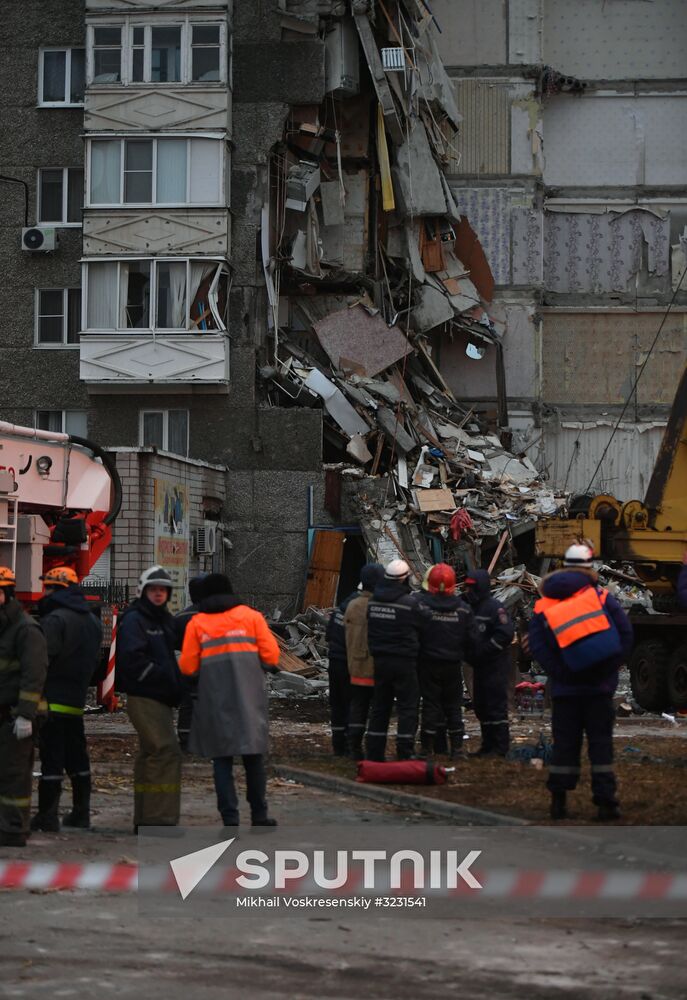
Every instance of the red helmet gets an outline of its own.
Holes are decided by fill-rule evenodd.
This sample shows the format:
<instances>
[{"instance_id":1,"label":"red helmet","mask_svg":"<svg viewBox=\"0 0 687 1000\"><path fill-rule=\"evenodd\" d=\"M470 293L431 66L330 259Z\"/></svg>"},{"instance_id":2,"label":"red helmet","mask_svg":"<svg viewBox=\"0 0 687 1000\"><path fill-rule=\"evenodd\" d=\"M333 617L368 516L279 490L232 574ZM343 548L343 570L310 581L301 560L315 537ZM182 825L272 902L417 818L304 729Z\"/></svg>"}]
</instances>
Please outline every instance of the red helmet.
<instances>
[{"instance_id":1,"label":"red helmet","mask_svg":"<svg viewBox=\"0 0 687 1000\"><path fill-rule=\"evenodd\" d=\"M439 563L430 570L427 581L428 585L428 589L430 593L453 593L456 585L456 577L455 572L452 567L444 563Z\"/></svg>"}]
</instances>

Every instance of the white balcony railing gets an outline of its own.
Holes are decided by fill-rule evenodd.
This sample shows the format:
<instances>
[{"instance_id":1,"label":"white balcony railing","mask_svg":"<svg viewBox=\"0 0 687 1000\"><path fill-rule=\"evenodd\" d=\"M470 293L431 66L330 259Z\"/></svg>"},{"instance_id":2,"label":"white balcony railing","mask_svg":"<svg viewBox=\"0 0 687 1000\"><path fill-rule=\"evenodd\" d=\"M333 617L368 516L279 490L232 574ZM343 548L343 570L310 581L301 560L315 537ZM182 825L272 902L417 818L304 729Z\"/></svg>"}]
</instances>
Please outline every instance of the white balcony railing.
<instances>
[{"instance_id":1,"label":"white balcony railing","mask_svg":"<svg viewBox=\"0 0 687 1000\"><path fill-rule=\"evenodd\" d=\"M203 334L199 335L179 333L136 334L104 332L80 335L80 379L89 385L123 389L146 386L206 386L207 390L224 391L228 385L229 373L229 340L225 333Z\"/></svg>"}]
</instances>

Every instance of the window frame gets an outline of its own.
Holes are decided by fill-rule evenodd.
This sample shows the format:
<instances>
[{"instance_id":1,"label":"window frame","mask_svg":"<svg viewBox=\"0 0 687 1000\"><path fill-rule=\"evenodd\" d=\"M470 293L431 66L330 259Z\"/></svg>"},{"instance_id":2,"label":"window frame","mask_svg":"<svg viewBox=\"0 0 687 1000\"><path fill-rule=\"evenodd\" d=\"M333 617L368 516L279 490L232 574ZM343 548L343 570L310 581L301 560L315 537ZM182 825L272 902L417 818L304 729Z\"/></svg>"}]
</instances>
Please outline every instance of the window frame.
<instances>
[{"instance_id":1,"label":"window frame","mask_svg":"<svg viewBox=\"0 0 687 1000\"><path fill-rule=\"evenodd\" d=\"M103 334L123 336L209 336L227 335L227 327L219 312L219 301L208 304L218 328L207 330L191 326L189 315L193 299L188 298L191 285L191 266L196 263L215 265L215 273L210 288L218 286L223 272L228 278L227 297L230 290L231 268L225 258L194 256L189 257L177 256L154 257L132 256L115 258L109 257L88 258L82 261L81 335L96 336ZM118 323L121 312L121 263L127 264L136 261L145 261L150 263L149 321L155 319L158 293L158 265L168 263L186 263L186 307L187 325L183 328L159 327L153 323L143 327L125 327L117 326L104 328L88 327L89 268L91 264L106 263L116 266L116 287L117 291L116 312Z\"/></svg>"},{"instance_id":2,"label":"window frame","mask_svg":"<svg viewBox=\"0 0 687 1000\"><path fill-rule=\"evenodd\" d=\"M233 47L230 43L232 35L226 20L214 14L193 14L183 15L170 13L166 15L134 14L119 19L109 17L101 23L94 21L87 25L85 76L86 88L115 87L222 87L230 86L232 75L230 57ZM161 82L151 80L152 44L152 27L177 27L181 28L180 53L180 81ZM94 30L98 27L122 28L121 82L100 83L94 82ZM192 29L194 25L202 27L219 27L219 79L211 81L192 80L193 54ZM133 55L134 51L133 32L137 28L144 27L143 60L143 81L133 81Z\"/></svg>"},{"instance_id":3,"label":"window frame","mask_svg":"<svg viewBox=\"0 0 687 1000\"><path fill-rule=\"evenodd\" d=\"M53 433L71 433L65 429L66 427L67 414L81 413L86 414L86 422L88 426L88 409L60 409L48 407L40 407L33 410L33 423L34 429L38 429L38 416L39 412L56 413L61 413L61 430Z\"/></svg>"},{"instance_id":4,"label":"window frame","mask_svg":"<svg viewBox=\"0 0 687 1000\"><path fill-rule=\"evenodd\" d=\"M86 174L85 167L80 166L68 167L58 167L44 166L37 169L36 204L36 214L37 226L57 228L83 228L83 213L85 205L85 184ZM42 219L42 177L43 171L53 171L62 170L62 221L50 221ZM71 170L80 170L83 175L83 184L81 206L81 220L77 222L66 222L68 212L69 180L68 172Z\"/></svg>"},{"instance_id":5,"label":"window frame","mask_svg":"<svg viewBox=\"0 0 687 1000\"><path fill-rule=\"evenodd\" d=\"M79 349L80 343L79 338L73 343L68 342L69 295L69 291L78 291L81 295L79 315L80 316L79 337L83 329L83 306L84 298L82 287L75 286L58 288L50 287L35 287L34 292L34 349L51 350ZM62 341L58 343L45 343L40 340L40 300L41 292L62 292Z\"/></svg>"},{"instance_id":6,"label":"window frame","mask_svg":"<svg viewBox=\"0 0 687 1000\"><path fill-rule=\"evenodd\" d=\"M190 437L190 410L182 407L162 408L153 408L152 407L139 410L139 436L138 434L139 447L159 447L156 445L144 445L144 416L151 414L162 414L163 420L163 444L159 449L178 456L180 453L170 451L169 446L169 415L172 410L175 412L185 412L187 416L186 425L186 451L179 457L189 457Z\"/></svg>"},{"instance_id":7,"label":"window frame","mask_svg":"<svg viewBox=\"0 0 687 1000\"><path fill-rule=\"evenodd\" d=\"M81 101L75 102L70 100L58 101L45 101L43 97L44 75L44 58L46 52L65 52L65 95L71 95L72 51L84 51L84 90L88 86L87 71L87 49L81 46L46 46L39 49L38 72L38 107L63 108L84 108L84 97Z\"/></svg>"},{"instance_id":8,"label":"window frame","mask_svg":"<svg viewBox=\"0 0 687 1000\"><path fill-rule=\"evenodd\" d=\"M105 210L116 208L189 208L193 209L216 208L227 208L226 199L226 185L228 162L227 145L223 137L211 133L194 134L183 132L160 135L147 133L105 134L89 135L87 139L86 158L84 170L84 209ZM179 141L183 139L186 143L186 200L179 202L157 202L157 185L158 145L167 140ZM119 175L119 200L115 202L93 202L91 189L93 144L99 142L120 142ZM152 190L150 202L124 202L126 165L126 142L151 141L153 150L152 161ZM218 201L190 202L192 184L191 169L192 159L192 144L194 140L218 142Z\"/></svg>"},{"instance_id":9,"label":"window frame","mask_svg":"<svg viewBox=\"0 0 687 1000\"><path fill-rule=\"evenodd\" d=\"M124 68L126 48L124 29L125 25L121 23L99 23L90 26L86 49L85 80L87 86L93 85L98 86L121 86L124 78ZM120 64L120 81L93 81L95 66L95 49L105 49L110 50L114 47L110 45L95 45L94 31L101 28L118 29L120 36L119 40Z\"/></svg>"}]
</instances>

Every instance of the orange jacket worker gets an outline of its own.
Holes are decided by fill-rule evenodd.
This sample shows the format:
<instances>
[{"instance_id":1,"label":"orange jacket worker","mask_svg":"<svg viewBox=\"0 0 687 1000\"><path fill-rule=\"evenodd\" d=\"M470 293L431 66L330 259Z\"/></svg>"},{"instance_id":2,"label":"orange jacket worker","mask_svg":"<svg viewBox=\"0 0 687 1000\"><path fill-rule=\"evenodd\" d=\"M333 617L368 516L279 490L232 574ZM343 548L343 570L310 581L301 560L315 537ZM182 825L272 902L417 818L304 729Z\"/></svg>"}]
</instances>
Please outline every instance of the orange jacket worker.
<instances>
[{"instance_id":1,"label":"orange jacket worker","mask_svg":"<svg viewBox=\"0 0 687 1000\"><path fill-rule=\"evenodd\" d=\"M277 825L267 814L264 756L268 749L268 707L265 670L276 672L280 654L278 645L263 616L233 595L230 580L224 574L210 574L202 581L199 611L187 625L179 665L182 673L190 676L198 674L198 697L192 720L189 747L190 752L212 759L219 811L225 826L237 826L239 821L238 801L233 778L233 757L241 754L246 772L247 797L251 810L252 825Z\"/></svg>"}]
</instances>

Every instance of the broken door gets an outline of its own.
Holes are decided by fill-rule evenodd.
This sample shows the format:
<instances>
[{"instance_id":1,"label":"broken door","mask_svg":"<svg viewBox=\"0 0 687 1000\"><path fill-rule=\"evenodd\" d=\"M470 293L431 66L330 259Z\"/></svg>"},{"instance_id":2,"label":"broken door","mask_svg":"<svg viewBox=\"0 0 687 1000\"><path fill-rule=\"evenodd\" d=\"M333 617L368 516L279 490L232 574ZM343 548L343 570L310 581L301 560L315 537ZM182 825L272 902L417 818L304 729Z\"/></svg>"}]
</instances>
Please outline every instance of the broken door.
<instances>
[{"instance_id":1,"label":"broken door","mask_svg":"<svg viewBox=\"0 0 687 1000\"><path fill-rule=\"evenodd\" d=\"M342 559L345 533L341 531L323 530L316 530L307 573L307 579L303 604L303 611L310 606L321 607L332 607L335 602Z\"/></svg>"}]
</instances>

